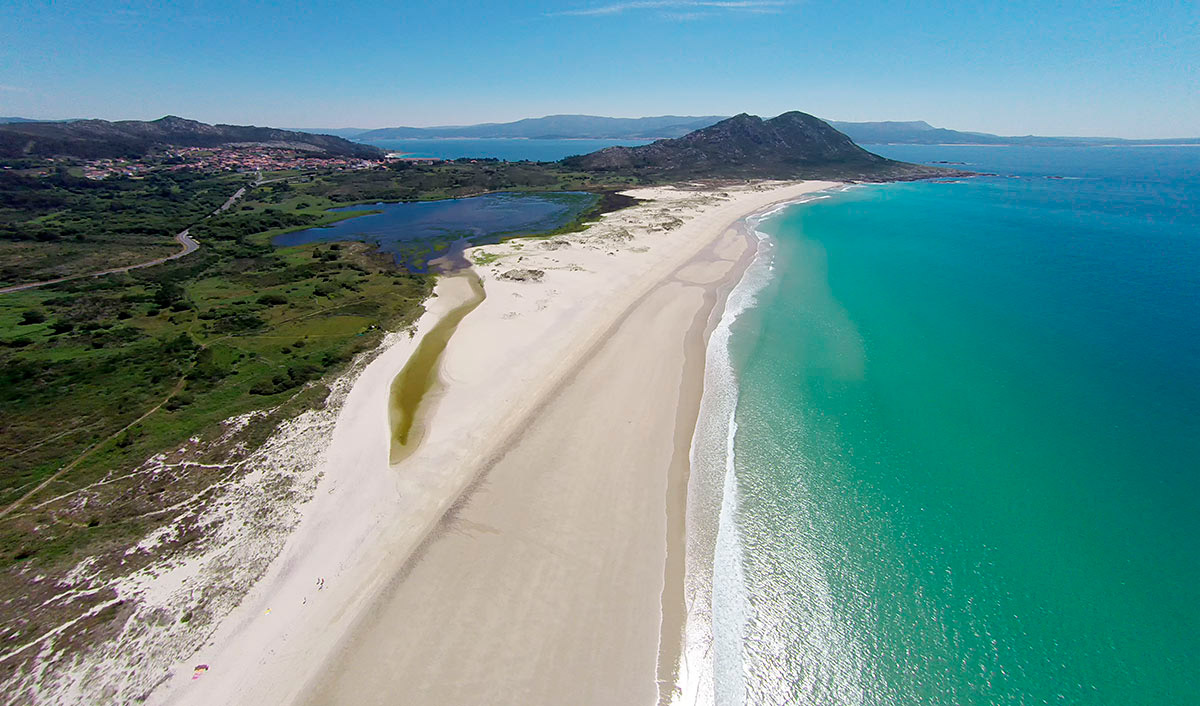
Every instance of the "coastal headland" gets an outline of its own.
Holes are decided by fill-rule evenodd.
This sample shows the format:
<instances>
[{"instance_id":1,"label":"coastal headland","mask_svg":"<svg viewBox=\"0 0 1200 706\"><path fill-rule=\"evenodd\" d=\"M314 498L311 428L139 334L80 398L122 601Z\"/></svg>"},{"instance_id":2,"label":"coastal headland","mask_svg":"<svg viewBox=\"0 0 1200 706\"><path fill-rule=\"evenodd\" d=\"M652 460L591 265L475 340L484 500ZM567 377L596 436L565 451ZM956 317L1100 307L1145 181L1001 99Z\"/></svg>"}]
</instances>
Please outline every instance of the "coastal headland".
<instances>
[{"instance_id":1,"label":"coastal headland","mask_svg":"<svg viewBox=\"0 0 1200 706\"><path fill-rule=\"evenodd\" d=\"M667 519L621 525L639 537L620 558L592 550L602 569L646 589L646 566L655 565L654 595L681 593L682 536L689 444L709 316L751 255L748 237L727 234L746 214L828 183L948 177L962 172L889 160L865 151L817 118L794 111L767 120L743 114L678 138L548 163L465 159L433 164L378 162L367 168L291 169L263 174L250 185L245 175L177 168L177 151L205 132L205 153L230 148L251 161L266 147L225 142L252 133L273 144L279 135L172 120L126 124L148 173L95 178L71 172L88 164L63 146L59 157L25 160L6 173L5 194L38 187L47 197L1 230L41 244L11 243L17 251L38 254L6 275L17 284L128 267L157 252L147 224L187 228L201 247L188 256L110 277L82 278L6 294L4 357L21 414L6 432L16 460L7 473L6 560L10 601L0 622L10 645L0 656L0 680L33 703L166 699L195 691L197 702L292 701L338 675L335 657L365 638L357 627L416 566L414 550L438 537L478 491L527 485L532 471L505 471L507 458L552 459L566 484L531 497L552 499L603 475L573 447L610 449L621 470L605 487L616 489L589 531L606 535L602 548L620 546L613 508L648 507L653 492ZM311 228L386 210L336 208L356 204L447 201L434 209L506 199L589 199L593 206L556 225L445 220L433 231L375 251L363 233ZM634 621L657 631L662 667L645 679L621 667L630 684L673 683L683 615L669 599L659 619ZM616 363L658 376L634 381L612 372L585 388L619 402L600 416L565 401L607 354L599 345L611 337ZM554 425L587 418L602 441L577 439L562 453L522 451L542 432L570 440L578 429ZM465 244L474 245L458 263L476 272L437 279L427 268ZM247 189L237 211L198 222L239 188ZM578 570L554 585L555 595L584 595L571 586L596 577ZM82 139L104 124L35 129ZM637 407L653 389L654 411L625 419L618 409ZM533 533L528 527L495 523L505 538ZM471 233L498 227L496 235L463 239L456 222ZM572 527L585 512L541 525ZM71 212L66 220L41 218L57 209ZM605 597L632 587L607 583ZM255 665L251 678L231 665ZM528 571L531 559L509 557Z\"/></svg>"},{"instance_id":2,"label":"coastal headland","mask_svg":"<svg viewBox=\"0 0 1200 706\"><path fill-rule=\"evenodd\" d=\"M688 449L701 395L705 340L728 290L754 255L755 240L737 225L746 215L833 186L833 182L766 182L723 189L646 188L629 192L643 203L609 215L582 232L542 239L522 239L468 250L487 296L459 325L442 352L433 389L420 401L420 443L393 466L388 411L391 384L427 332L474 294L466 277L443 277L412 338L396 337L355 379L321 459L321 478L277 560L204 645L150 695L149 703L650 703L672 688L683 622L682 551Z\"/></svg>"}]
</instances>

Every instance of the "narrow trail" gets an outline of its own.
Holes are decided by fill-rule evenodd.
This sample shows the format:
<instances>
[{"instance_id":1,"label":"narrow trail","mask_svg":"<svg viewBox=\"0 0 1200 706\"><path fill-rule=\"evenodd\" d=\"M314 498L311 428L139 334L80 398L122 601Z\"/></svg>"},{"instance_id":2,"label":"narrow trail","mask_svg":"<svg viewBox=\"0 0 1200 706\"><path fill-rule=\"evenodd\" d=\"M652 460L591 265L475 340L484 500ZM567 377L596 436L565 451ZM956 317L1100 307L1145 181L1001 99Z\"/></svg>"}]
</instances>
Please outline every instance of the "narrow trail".
<instances>
[{"instance_id":1,"label":"narrow trail","mask_svg":"<svg viewBox=\"0 0 1200 706\"><path fill-rule=\"evenodd\" d=\"M180 244L181 250L171 255L136 264L93 272L67 276L48 280L0 288L0 295L17 292L63 282L92 277L97 277L128 272L134 270L153 266L184 257L198 250L201 245L189 234L191 226L174 235L175 240ZM260 174L251 185L241 187L223 204L203 219L208 219L229 209L251 188L265 183Z\"/></svg>"},{"instance_id":2,"label":"narrow trail","mask_svg":"<svg viewBox=\"0 0 1200 706\"><path fill-rule=\"evenodd\" d=\"M2 510L0 510L0 519L2 519L23 505L26 501L70 471L109 441L117 437L141 422L156 412L174 396L182 390L186 380L186 372L166 397L152 408L136 419L99 442L95 443L74 460L60 469Z\"/></svg>"},{"instance_id":3,"label":"narrow trail","mask_svg":"<svg viewBox=\"0 0 1200 706\"><path fill-rule=\"evenodd\" d=\"M39 483L0 511L0 520L21 507L43 489L58 480L99 449L157 412L173 397L182 391L188 375L194 366L194 361L181 375L175 386L161 401L133 421L91 445L79 456ZM276 325L294 322L327 313L365 301L365 296L354 300L281 320ZM237 337L239 334L228 334L200 344L197 350L202 350L216 343Z\"/></svg>"}]
</instances>

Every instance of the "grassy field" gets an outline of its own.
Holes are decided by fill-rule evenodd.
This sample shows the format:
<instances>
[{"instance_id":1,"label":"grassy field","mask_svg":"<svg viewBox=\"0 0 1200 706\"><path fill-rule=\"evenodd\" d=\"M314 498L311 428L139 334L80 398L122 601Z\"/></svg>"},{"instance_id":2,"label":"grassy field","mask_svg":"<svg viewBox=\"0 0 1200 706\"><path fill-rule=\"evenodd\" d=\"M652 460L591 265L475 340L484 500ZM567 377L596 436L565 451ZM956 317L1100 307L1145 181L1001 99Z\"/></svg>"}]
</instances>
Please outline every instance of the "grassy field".
<instances>
[{"instance_id":1,"label":"grassy field","mask_svg":"<svg viewBox=\"0 0 1200 706\"><path fill-rule=\"evenodd\" d=\"M0 507L8 505L60 469L91 452L39 495L47 496L92 482L115 468L135 467L148 457L208 431L232 415L281 403L305 385L375 344L383 331L399 329L418 316L430 287L429 279L395 271L368 254L366 245L353 245L297 248L256 257L231 257L211 267L170 264L144 277L119 276L59 291L39 290L0 297L0 328L6 335L0 355L0 405L5 411L0 437L6 459L0 491ZM51 561L87 542L88 533L51 525L30 536L23 522L0 523L0 567L14 561ZM40 323L27 323L31 311L45 317ZM101 518L102 523L121 522L119 516ZM5 520L20 520L18 512Z\"/></svg>"},{"instance_id":2,"label":"grassy field","mask_svg":"<svg viewBox=\"0 0 1200 706\"><path fill-rule=\"evenodd\" d=\"M360 243L276 249L269 238L285 230L349 217L321 211L330 201L310 197L306 206L276 195L287 191L268 184L236 211L192 229L204 247L187 258L144 270L0 296L0 448L8 459L0 473L0 508L5 508L66 467L70 468L27 503L91 483L116 469L134 467L155 453L213 431L223 419L249 411L277 406L361 351L374 346L384 331L403 328L421 314L432 278L401 271ZM76 560L96 535L107 538L144 531L143 523L118 531L123 519L120 507L93 511L85 523L44 522L19 510L0 520L0 567L29 562L47 567L61 560Z\"/></svg>"},{"instance_id":3,"label":"grassy field","mask_svg":"<svg viewBox=\"0 0 1200 706\"><path fill-rule=\"evenodd\" d=\"M341 205L387 201L429 200L459 197L498 191L598 191L628 188L637 184L636 179L615 175L598 176L585 172L565 169L556 164L519 162L499 162L492 160L460 160L430 165L398 163L385 170L371 170L338 175L334 178L318 178L304 190L311 195L325 197Z\"/></svg>"}]
</instances>

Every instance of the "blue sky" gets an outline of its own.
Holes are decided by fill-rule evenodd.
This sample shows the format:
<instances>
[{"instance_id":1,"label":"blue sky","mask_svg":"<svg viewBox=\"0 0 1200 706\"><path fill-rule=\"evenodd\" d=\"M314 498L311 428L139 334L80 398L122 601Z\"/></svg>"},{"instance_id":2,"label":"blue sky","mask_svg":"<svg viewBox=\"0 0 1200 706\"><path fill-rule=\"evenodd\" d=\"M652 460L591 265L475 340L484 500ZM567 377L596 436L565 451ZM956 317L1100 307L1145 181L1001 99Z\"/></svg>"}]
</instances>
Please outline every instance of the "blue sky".
<instances>
[{"instance_id":1,"label":"blue sky","mask_svg":"<svg viewBox=\"0 0 1200 706\"><path fill-rule=\"evenodd\" d=\"M837 120L924 119L938 126L1010 134L1057 134L1156 137L1200 135L1200 2L956 2L733 0L588 0L484 2L344 2L321 4L187 0L172 2L7 2L0 9L0 115L151 119L168 113L213 122L309 127L463 124L562 113L626 116L756 113L767 117L793 108Z\"/></svg>"}]
</instances>

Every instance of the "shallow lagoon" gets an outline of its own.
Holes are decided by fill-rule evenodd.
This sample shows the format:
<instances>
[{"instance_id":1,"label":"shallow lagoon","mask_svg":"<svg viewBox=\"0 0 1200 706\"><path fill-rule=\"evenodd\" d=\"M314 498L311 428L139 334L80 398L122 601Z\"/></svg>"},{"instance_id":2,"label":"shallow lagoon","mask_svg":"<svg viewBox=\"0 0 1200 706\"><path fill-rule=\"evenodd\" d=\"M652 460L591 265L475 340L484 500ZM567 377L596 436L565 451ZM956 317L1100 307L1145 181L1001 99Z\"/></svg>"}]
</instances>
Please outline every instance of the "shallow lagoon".
<instances>
[{"instance_id":1,"label":"shallow lagoon","mask_svg":"<svg viewBox=\"0 0 1200 706\"><path fill-rule=\"evenodd\" d=\"M596 202L596 195L584 192L556 192L552 193L498 193L466 198L435 201L357 205L334 209L339 212L372 210L380 212L341 221L327 227L312 228L280 235L272 240L276 246L286 246L354 240L376 243L382 251L393 255L397 263L413 271L425 271L425 256L447 249L450 243L464 238L474 244L494 242L504 237L519 234L535 235L551 232L571 222Z\"/></svg>"}]
</instances>

